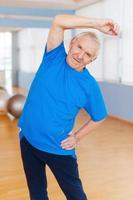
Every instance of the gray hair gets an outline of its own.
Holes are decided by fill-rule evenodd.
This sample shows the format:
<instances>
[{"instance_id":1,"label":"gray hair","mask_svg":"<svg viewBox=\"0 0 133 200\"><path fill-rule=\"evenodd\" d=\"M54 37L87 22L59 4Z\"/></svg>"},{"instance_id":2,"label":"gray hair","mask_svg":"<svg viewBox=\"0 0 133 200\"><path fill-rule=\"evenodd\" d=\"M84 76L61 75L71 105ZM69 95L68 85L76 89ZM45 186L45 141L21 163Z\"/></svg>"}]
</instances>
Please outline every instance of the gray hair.
<instances>
[{"instance_id":1,"label":"gray hair","mask_svg":"<svg viewBox=\"0 0 133 200\"><path fill-rule=\"evenodd\" d=\"M100 45L100 41L98 37L94 32L86 31L87 32L82 32L78 34L74 37L72 38L71 43L74 39L75 40L83 36L87 36L95 41L98 47L99 50L101 43Z\"/></svg>"}]
</instances>

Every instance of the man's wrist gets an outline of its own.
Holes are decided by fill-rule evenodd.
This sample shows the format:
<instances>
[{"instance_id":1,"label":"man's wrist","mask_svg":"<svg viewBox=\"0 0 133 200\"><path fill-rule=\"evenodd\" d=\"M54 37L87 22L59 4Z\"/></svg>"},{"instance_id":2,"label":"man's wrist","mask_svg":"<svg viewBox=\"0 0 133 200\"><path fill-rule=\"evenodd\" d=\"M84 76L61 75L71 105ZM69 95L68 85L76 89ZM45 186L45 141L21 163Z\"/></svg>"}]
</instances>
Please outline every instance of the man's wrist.
<instances>
[{"instance_id":1,"label":"man's wrist","mask_svg":"<svg viewBox=\"0 0 133 200\"><path fill-rule=\"evenodd\" d=\"M73 134L73 135L76 141L76 143L79 143L80 141L80 139L77 132L76 132L74 133Z\"/></svg>"},{"instance_id":2,"label":"man's wrist","mask_svg":"<svg viewBox=\"0 0 133 200\"><path fill-rule=\"evenodd\" d=\"M95 18L91 18L93 19L90 19L89 24L90 28L98 29L99 27L99 19Z\"/></svg>"}]
</instances>

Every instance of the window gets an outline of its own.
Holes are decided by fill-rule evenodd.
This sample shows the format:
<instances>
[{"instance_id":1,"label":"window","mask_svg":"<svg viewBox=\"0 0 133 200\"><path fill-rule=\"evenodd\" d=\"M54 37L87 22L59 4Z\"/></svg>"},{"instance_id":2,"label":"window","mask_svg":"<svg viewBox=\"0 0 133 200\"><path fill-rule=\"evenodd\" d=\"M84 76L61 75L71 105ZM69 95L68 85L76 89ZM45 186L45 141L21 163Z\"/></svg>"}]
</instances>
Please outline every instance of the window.
<instances>
[{"instance_id":1,"label":"window","mask_svg":"<svg viewBox=\"0 0 133 200\"><path fill-rule=\"evenodd\" d=\"M12 79L11 78L12 62L12 54L11 56L12 52L11 53L12 49L12 36L10 32L0 32L0 86L9 87L11 86Z\"/></svg>"}]
</instances>

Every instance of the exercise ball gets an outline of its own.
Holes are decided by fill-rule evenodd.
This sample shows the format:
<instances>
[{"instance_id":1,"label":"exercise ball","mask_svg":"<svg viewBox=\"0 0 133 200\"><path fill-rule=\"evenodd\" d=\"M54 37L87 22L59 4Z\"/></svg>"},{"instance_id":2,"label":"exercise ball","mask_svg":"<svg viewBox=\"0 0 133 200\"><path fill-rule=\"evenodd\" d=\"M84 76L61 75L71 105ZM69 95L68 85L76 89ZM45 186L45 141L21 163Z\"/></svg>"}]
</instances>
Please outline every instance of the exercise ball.
<instances>
[{"instance_id":1,"label":"exercise ball","mask_svg":"<svg viewBox=\"0 0 133 200\"><path fill-rule=\"evenodd\" d=\"M7 108L8 112L16 118L19 118L21 114L24 104L25 100L25 96L21 94L17 94L15 95L10 98L9 99L7 104Z\"/></svg>"},{"instance_id":2,"label":"exercise ball","mask_svg":"<svg viewBox=\"0 0 133 200\"><path fill-rule=\"evenodd\" d=\"M9 94L6 92L7 91L1 88L0 89L0 114L4 114L7 113L7 105L9 97Z\"/></svg>"}]
</instances>

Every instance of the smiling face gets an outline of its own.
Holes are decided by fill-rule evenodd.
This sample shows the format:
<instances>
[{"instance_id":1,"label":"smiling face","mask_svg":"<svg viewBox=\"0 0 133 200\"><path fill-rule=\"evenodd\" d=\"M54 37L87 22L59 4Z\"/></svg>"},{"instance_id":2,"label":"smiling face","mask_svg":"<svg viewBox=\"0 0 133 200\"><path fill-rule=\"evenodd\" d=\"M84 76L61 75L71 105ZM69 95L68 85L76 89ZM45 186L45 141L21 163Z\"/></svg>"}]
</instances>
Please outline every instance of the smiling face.
<instances>
[{"instance_id":1,"label":"smiling face","mask_svg":"<svg viewBox=\"0 0 133 200\"><path fill-rule=\"evenodd\" d=\"M72 39L66 60L69 65L70 66L76 70L78 71L82 71L85 66L91 62L96 59L98 53L99 47L98 43L92 38L89 36L84 35L79 37Z\"/></svg>"}]
</instances>

